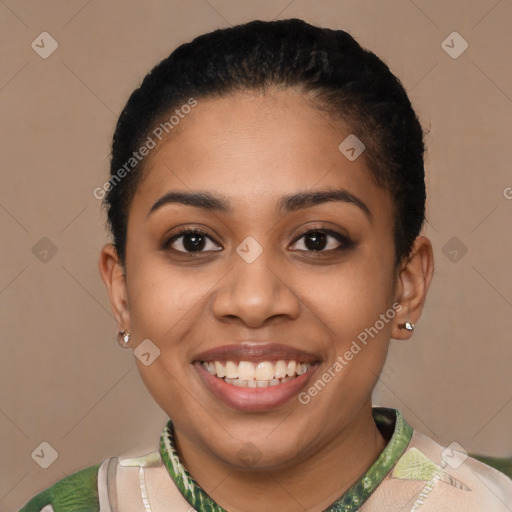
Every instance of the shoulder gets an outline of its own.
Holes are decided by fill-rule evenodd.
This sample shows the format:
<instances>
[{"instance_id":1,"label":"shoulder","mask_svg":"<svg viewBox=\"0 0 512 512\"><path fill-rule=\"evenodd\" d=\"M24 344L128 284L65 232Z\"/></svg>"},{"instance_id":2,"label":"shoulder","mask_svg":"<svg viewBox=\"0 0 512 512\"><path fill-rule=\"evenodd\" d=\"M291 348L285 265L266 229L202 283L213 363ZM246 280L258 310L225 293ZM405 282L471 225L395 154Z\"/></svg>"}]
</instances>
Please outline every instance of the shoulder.
<instances>
[{"instance_id":1,"label":"shoulder","mask_svg":"<svg viewBox=\"0 0 512 512\"><path fill-rule=\"evenodd\" d=\"M456 442L444 447L426 435L415 430L409 444L382 483L375 496L380 502L380 508L370 499L366 511L380 510L396 510L397 503L404 510L416 510L420 508L422 512L447 512L455 510L463 510L467 512L507 512L512 501L512 480L504 473L470 455ZM382 507L383 503L389 503L390 508Z\"/></svg>"},{"instance_id":2,"label":"shoulder","mask_svg":"<svg viewBox=\"0 0 512 512\"><path fill-rule=\"evenodd\" d=\"M99 511L98 484L97 486L99 468L107 461L93 465L72 474L62 479L35 496L22 507L19 512L75 512L79 510L94 512Z\"/></svg>"},{"instance_id":3,"label":"shoulder","mask_svg":"<svg viewBox=\"0 0 512 512\"><path fill-rule=\"evenodd\" d=\"M35 496L18 511L21 512L135 512L146 510L147 492L146 483L152 488L152 498L158 503L165 503L171 510L187 512L192 509L175 485L169 485L169 475L157 450L138 457L111 457L98 464L88 467L61 480Z\"/></svg>"}]
</instances>

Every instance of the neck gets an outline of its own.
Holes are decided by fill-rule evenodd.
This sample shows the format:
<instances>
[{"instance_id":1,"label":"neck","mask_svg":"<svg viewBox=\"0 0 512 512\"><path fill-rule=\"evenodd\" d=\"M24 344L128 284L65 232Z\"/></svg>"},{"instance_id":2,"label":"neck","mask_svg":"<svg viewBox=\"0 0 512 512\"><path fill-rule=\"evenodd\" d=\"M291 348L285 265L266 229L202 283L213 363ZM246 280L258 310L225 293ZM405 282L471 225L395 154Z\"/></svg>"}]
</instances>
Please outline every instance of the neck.
<instances>
[{"instance_id":1,"label":"neck","mask_svg":"<svg viewBox=\"0 0 512 512\"><path fill-rule=\"evenodd\" d=\"M221 507L232 512L259 512L263 510L279 510L286 512L300 509L316 512L322 511L340 497L363 476L385 447L387 442L378 429L373 419L371 401L367 401L353 421L335 437L310 456L283 469L277 470L241 471L225 464L217 458L209 456L177 431L175 433L176 446L181 459L194 479Z\"/></svg>"}]
</instances>

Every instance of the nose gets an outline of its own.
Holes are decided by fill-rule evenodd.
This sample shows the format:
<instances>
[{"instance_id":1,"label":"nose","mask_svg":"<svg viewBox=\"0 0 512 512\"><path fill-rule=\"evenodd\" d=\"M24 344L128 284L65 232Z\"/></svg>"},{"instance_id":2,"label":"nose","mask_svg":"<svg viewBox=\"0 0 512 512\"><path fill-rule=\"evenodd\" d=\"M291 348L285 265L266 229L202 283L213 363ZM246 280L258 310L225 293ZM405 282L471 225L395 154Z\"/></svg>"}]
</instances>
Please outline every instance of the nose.
<instances>
[{"instance_id":1,"label":"nose","mask_svg":"<svg viewBox=\"0 0 512 512\"><path fill-rule=\"evenodd\" d=\"M300 312L300 301L293 289L293 283L287 282L283 269L272 263L265 250L255 261L249 263L237 255L233 256L235 260L232 269L220 283L213 295L213 315L222 322L238 320L250 328L257 328L262 326L273 318L281 317L284 321L296 318Z\"/></svg>"}]
</instances>

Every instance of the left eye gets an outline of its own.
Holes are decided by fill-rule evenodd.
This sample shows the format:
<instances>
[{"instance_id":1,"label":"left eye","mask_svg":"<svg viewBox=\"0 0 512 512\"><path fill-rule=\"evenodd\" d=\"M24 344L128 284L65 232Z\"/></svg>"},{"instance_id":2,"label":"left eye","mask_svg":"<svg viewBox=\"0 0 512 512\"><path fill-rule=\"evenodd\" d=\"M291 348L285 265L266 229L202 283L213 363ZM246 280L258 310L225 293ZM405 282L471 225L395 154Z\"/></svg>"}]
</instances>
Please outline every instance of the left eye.
<instances>
[{"instance_id":1,"label":"left eye","mask_svg":"<svg viewBox=\"0 0 512 512\"><path fill-rule=\"evenodd\" d=\"M324 252L327 250L334 250L341 249L350 244L350 242L347 237L336 232L324 230L310 230L300 236L295 243L296 244L301 245L297 242L304 240L302 243L304 249L297 249L307 251ZM329 238L334 241L329 243Z\"/></svg>"}]
</instances>

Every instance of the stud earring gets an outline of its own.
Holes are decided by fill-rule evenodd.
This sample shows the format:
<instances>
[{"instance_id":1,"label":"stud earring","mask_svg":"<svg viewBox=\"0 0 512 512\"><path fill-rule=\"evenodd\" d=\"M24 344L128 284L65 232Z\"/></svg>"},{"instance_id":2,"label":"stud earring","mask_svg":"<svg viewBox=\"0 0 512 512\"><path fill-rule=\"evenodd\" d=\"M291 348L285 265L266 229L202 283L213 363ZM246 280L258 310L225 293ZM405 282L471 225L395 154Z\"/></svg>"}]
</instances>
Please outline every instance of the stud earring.
<instances>
[{"instance_id":1,"label":"stud earring","mask_svg":"<svg viewBox=\"0 0 512 512\"><path fill-rule=\"evenodd\" d=\"M117 336L117 340L119 344L122 348L129 348L130 335L127 331L123 330L119 332Z\"/></svg>"},{"instance_id":2,"label":"stud earring","mask_svg":"<svg viewBox=\"0 0 512 512\"><path fill-rule=\"evenodd\" d=\"M404 324L400 324L399 328L403 328L410 332L413 332L414 330L414 324L409 322L405 322Z\"/></svg>"}]
</instances>

